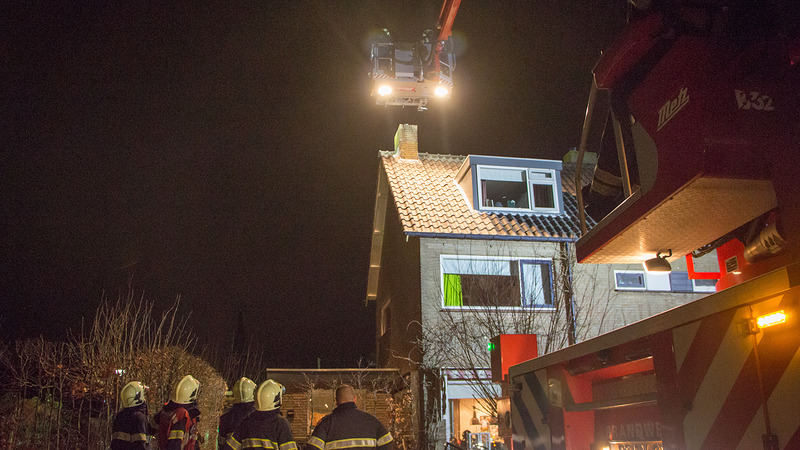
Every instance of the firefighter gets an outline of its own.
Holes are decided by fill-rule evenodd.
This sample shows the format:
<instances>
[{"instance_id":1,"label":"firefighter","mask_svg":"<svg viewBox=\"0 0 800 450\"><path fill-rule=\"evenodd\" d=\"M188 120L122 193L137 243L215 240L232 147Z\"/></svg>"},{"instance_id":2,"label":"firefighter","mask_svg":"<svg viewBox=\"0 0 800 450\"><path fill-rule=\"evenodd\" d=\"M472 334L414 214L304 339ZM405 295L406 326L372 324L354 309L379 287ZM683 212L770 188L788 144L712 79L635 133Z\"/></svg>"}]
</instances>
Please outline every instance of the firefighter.
<instances>
[{"instance_id":1,"label":"firefighter","mask_svg":"<svg viewBox=\"0 0 800 450\"><path fill-rule=\"evenodd\" d=\"M268 448L278 450L298 450L297 445L292 435L289 423L281 414L279 409L281 405L284 386L272 380L267 380L258 387L255 393L255 410L244 419L227 441L226 448L236 450L247 449Z\"/></svg>"},{"instance_id":2,"label":"firefighter","mask_svg":"<svg viewBox=\"0 0 800 450\"><path fill-rule=\"evenodd\" d=\"M199 449L197 423L199 419L200 412L197 406L197 396L200 385L199 381L190 375L186 375L176 383L171 393L170 399L155 416L152 425L158 432L158 445L161 450L192 450Z\"/></svg>"},{"instance_id":3,"label":"firefighter","mask_svg":"<svg viewBox=\"0 0 800 450\"><path fill-rule=\"evenodd\" d=\"M254 392L257 385L247 377L243 377L234 384L232 388L234 399L234 406L220 417L218 437L218 447L221 449L225 448L226 441L229 439L242 420L250 414L254 409Z\"/></svg>"},{"instance_id":4,"label":"firefighter","mask_svg":"<svg viewBox=\"0 0 800 450\"><path fill-rule=\"evenodd\" d=\"M332 413L325 416L316 425L308 444L321 450L325 450L331 443L335 442L337 450L356 448L378 448L384 450L391 450L393 446L393 439L391 435L376 417L357 408L355 401L355 391L353 387L345 384L338 387L335 394L336 407Z\"/></svg>"},{"instance_id":5,"label":"firefighter","mask_svg":"<svg viewBox=\"0 0 800 450\"><path fill-rule=\"evenodd\" d=\"M148 416L145 392L146 387L140 382L133 381L126 384L120 392L120 400L122 408L116 415L113 422L112 433L111 450L151 450L148 426Z\"/></svg>"}]
</instances>

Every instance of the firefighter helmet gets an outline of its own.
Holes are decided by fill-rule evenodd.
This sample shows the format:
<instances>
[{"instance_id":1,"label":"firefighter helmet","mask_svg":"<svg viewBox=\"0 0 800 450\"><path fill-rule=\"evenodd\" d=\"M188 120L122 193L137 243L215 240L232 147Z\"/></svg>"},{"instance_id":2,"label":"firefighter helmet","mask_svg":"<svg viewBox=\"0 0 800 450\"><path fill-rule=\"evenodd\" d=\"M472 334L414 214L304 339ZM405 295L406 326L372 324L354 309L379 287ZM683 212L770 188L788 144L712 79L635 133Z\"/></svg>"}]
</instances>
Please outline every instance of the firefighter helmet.
<instances>
[{"instance_id":1,"label":"firefighter helmet","mask_svg":"<svg viewBox=\"0 0 800 450\"><path fill-rule=\"evenodd\" d=\"M190 375L186 375L179 381L175 385L170 398L174 403L183 404L189 404L195 402L200 385L199 381Z\"/></svg>"},{"instance_id":2,"label":"firefighter helmet","mask_svg":"<svg viewBox=\"0 0 800 450\"><path fill-rule=\"evenodd\" d=\"M285 392L285 388L280 384L270 379L260 384L255 395L255 409L259 411L268 411L277 409L281 406L283 393Z\"/></svg>"},{"instance_id":3,"label":"firefighter helmet","mask_svg":"<svg viewBox=\"0 0 800 450\"><path fill-rule=\"evenodd\" d=\"M246 377L242 377L234 384L232 388L234 400L234 403L246 403L254 401L254 393L256 385L253 381Z\"/></svg>"},{"instance_id":4,"label":"firefighter helmet","mask_svg":"<svg viewBox=\"0 0 800 450\"><path fill-rule=\"evenodd\" d=\"M141 382L133 381L125 385L120 392L121 407L126 408L140 405L145 403L145 391L146 387Z\"/></svg>"}]
</instances>

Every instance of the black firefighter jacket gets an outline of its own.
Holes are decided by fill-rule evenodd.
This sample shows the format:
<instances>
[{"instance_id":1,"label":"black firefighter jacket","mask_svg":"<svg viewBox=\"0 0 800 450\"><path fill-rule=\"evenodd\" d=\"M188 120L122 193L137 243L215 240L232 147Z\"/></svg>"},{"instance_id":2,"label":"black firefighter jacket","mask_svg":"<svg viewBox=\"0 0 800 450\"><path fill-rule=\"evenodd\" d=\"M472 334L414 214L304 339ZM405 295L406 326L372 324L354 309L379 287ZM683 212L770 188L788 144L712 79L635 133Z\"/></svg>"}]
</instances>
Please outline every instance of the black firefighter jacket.
<instances>
[{"instance_id":1,"label":"black firefighter jacket","mask_svg":"<svg viewBox=\"0 0 800 450\"><path fill-rule=\"evenodd\" d=\"M224 450L227 441L239 425L248 415L254 411L254 402L247 402L234 404L230 410L220 416L219 423L218 440L219 448Z\"/></svg>"},{"instance_id":2,"label":"black firefighter jacket","mask_svg":"<svg viewBox=\"0 0 800 450\"><path fill-rule=\"evenodd\" d=\"M151 450L146 403L141 405L124 408L115 416L112 427L112 433L111 450Z\"/></svg>"},{"instance_id":3,"label":"black firefighter jacket","mask_svg":"<svg viewBox=\"0 0 800 450\"><path fill-rule=\"evenodd\" d=\"M243 449L261 449L265 448L279 450L299 450L292 435L289 423L281 414L278 409L269 411L253 411L243 420L226 443L228 449L238 450Z\"/></svg>"},{"instance_id":4,"label":"black firefighter jacket","mask_svg":"<svg viewBox=\"0 0 800 450\"><path fill-rule=\"evenodd\" d=\"M364 411L358 410L354 401L338 405L332 413L322 418L316 426L308 442L310 450L314 447L321 450L361 448L377 448L383 450L391 450L393 446L393 439L391 435L376 417Z\"/></svg>"}]
</instances>

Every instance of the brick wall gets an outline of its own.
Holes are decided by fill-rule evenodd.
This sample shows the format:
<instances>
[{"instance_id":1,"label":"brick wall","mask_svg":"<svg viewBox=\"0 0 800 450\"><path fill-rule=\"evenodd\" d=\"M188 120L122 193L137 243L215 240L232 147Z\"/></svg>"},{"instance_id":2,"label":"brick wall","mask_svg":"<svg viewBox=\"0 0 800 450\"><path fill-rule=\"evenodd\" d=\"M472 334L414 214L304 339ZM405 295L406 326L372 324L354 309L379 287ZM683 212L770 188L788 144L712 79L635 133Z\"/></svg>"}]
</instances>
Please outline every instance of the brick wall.
<instances>
[{"instance_id":1,"label":"brick wall","mask_svg":"<svg viewBox=\"0 0 800 450\"><path fill-rule=\"evenodd\" d=\"M395 357L398 355L415 360L419 359L415 345L419 328L414 325L420 323L420 291L419 285L420 273L419 238L415 237L406 238L402 231L400 219L396 208L388 208L383 245L383 254L378 283L375 324L376 328L376 354L378 367L394 367L406 372L413 369L407 359ZM381 336L381 311L387 303L390 310L390 319L389 330L386 335ZM394 199L390 198L389 204L394 204Z\"/></svg>"},{"instance_id":2,"label":"brick wall","mask_svg":"<svg viewBox=\"0 0 800 450\"><path fill-rule=\"evenodd\" d=\"M380 392L378 393L369 393L359 405L360 408L376 416L381 422L383 424L388 427L390 422L389 407L389 401L390 395L386 393Z\"/></svg>"},{"instance_id":3,"label":"brick wall","mask_svg":"<svg viewBox=\"0 0 800 450\"><path fill-rule=\"evenodd\" d=\"M287 392L283 397L283 404L281 408L283 414L289 421L292 433L296 441L303 444L307 442L309 435L310 423L309 402L310 396L308 392ZM359 398L358 404L359 408L368 412L376 416L387 428L390 422L388 397L389 399L389 394L378 392L380 393L367 393L364 399ZM295 412L293 418L289 418L289 411Z\"/></svg>"},{"instance_id":4,"label":"brick wall","mask_svg":"<svg viewBox=\"0 0 800 450\"><path fill-rule=\"evenodd\" d=\"M614 270L641 270L641 264L622 265L576 264L574 271L575 288L577 292L576 298L582 299L584 303L593 301L594 317L591 318L586 338L605 333L708 295L708 293L686 293L616 290Z\"/></svg>"},{"instance_id":5,"label":"brick wall","mask_svg":"<svg viewBox=\"0 0 800 450\"><path fill-rule=\"evenodd\" d=\"M395 151L398 151L400 158L418 160L418 125L408 124L400 124L397 131L394 139Z\"/></svg>"},{"instance_id":6,"label":"brick wall","mask_svg":"<svg viewBox=\"0 0 800 450\"><path fill-rule=\"evenodd\" d=\"M283 397L283 404L281 408L284 415L289 421L292 433L296 441L305 443L308 439L309 419L309 396L307 392L287 392ZM289 411L293 411L294 415L291 419L289 416Z\"/></svg>"}]
</instances>

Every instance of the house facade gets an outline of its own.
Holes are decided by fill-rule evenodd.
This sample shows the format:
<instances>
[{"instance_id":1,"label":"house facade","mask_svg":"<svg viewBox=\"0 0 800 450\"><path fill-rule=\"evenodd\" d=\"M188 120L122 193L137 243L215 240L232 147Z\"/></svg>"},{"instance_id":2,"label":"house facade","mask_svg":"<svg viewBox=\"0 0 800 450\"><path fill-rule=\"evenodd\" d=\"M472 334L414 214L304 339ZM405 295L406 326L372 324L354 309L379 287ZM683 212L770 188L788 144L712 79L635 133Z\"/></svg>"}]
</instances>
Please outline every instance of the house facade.
<instances>
[{"instance_id":1,"label":"house facade","mask_svg":"<svg viewBox=\"0 0 800 450\"><path fill-rule=\"evenodd\" d=\"M399 125L394 151L381 151L377 187L367 301L375 303L377 367L398 369L416 391L415 428L421 445L441 442L469 430L473 438L497 439L496 398L501 395L499 387L490 382L488 341L497 334L537 334L535 352L542 354L653 315L713 292L713 281L689 280L684 263L678 259L669 275L648 274L638 265L576 265L573 247L579 236L575 191L575 166L561 161L470 155L442 155L419 152L416 125ZM582 179L591 180L591 173L585 173ZM703 260L694 264L702 270Z\"/></svg>"}]
</instances>

